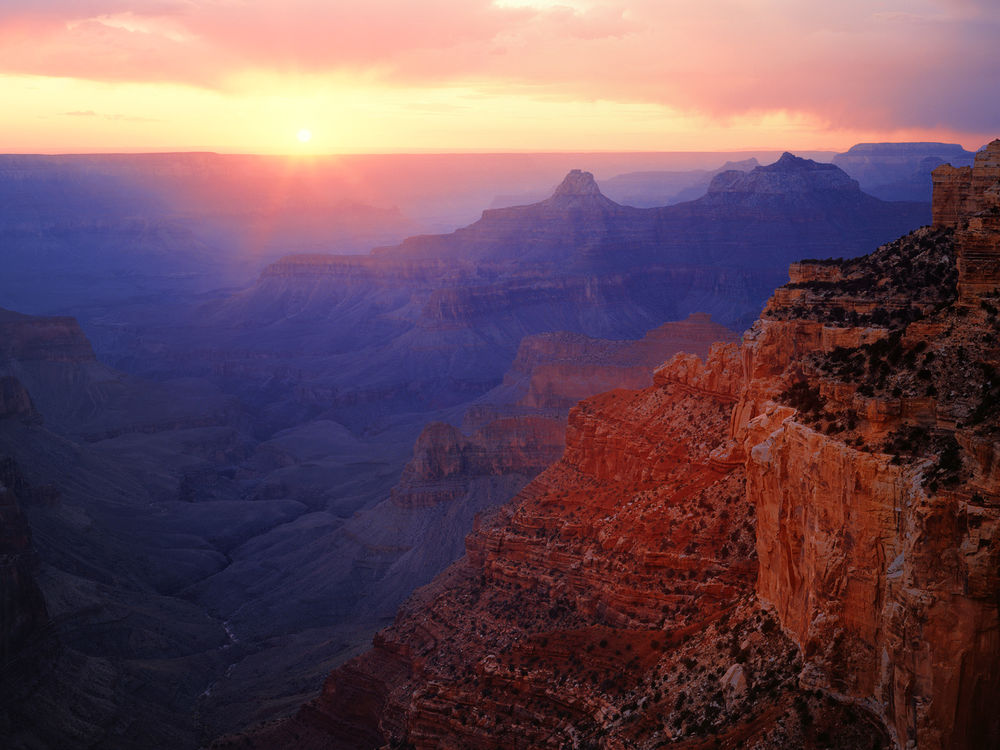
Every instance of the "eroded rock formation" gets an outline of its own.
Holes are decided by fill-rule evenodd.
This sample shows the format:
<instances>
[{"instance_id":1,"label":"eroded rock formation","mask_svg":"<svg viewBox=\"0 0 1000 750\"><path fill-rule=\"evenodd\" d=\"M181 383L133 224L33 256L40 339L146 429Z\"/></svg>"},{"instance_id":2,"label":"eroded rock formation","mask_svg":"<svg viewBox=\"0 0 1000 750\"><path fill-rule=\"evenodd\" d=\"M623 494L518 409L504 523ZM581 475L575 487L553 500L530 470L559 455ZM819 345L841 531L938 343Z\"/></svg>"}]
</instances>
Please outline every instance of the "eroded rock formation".
<instances>
[{"instance_id":1,"label":"eroded rock formation","mask_svg":"<svg viewBox=\"0 0 1000 750\"><path fill-rule=\"evenodd\" d=\"M880 747L969 750L1000 745L1000 612L1000 383L999 308L990 292L962 293L961 256L970 226L992 243L996 229L963 212L958 227L923 228L858 260L798 263L739 348L719 345L705 360L678 354L644 391L613 391L584 401L570 413L565 456L469 537L466 557L413 598L368 653L331 675L321 695L291 719L237 739L258 747L711 747L758 747Z\"/></svg>"},{"instance_id":2,"label":"eroded rock formation","mask_svg":"<svg viewBox=\"0 0 1000 750\"><path fill-rule=\"evenodd\" d=\"M994 293L1000 288L1000 139L993 141L976 154L973 166L956 168L947 164L934 171L935 193L933 208L935 225L955 229L958 273L958 287L960 296L973 298Z\"/></svg>"},{"instance_id":3,"label":"eroded rock formation","mask_svg":"<svg viewBox=\"0 0 1000 750\"><path fill-rule=\"evenodd\" d=\"M931 171L943 163L950 163L957 166L968 166L972 164L973 153L967 151L957 144L926 142L905 143L860 143L833 158L833 163L858 180L864 191L884 200L913 200L930 201L932 197Z\"/></svg>"},{"instance_id":4,"label":"eroded rock formation","mask_svg":"<svg viewBox=\"0 0 1000 750\"><path fill-rule=\"evenodd\" d=\"M704 311L723 324L740 329L751 323L770 291L783 280L788 263L803 256L852 256L928 221L926 203L885 203L861 192L857 183L837 168L786 154L777 163L746 172L728 171L716 176L702 198L671 206L642 209L620 205L602 195L590 173L572 171L549 198L534 204L487 210L478 221L449 234L416 236L366 255L289 256L267 267L254 287L203 309L181 343L166 341L162 347L172 353L164 372L187 374L207 361L227 389L275 391L288 382L284 413L320 405L336 420L361 433L373 425L373 413L427 411L472 400L494 387L510 365L524 336L563 330L598 338L632 339L665 321Z\"/></svg>"},{"instance_id":5,"label":"eroded rock formation","mask_svg":"<svg viewBox=\"0 0 1000 750\"><path fill-rule=\"evenodd\" d=\"M330 676L322 696L291 720L268 727L252 737L220 740L218 748L248 740L257 746L466 748L651 747L678 742L694 748L714 734L726 746L786 747L811 737L836 738L835 747L882 747L885 738L871 721L848 721L843 706L797 686L798 654L749 595L756 572L752 505L742 502L743 467L718 463L713 454L726 440L741 365L736 345L718 345L703 365L682 354L657 372L657 384L640 391L614 391L586 400L571 412L565 456L527 487L515 505L503 508L467 539L467 556L411 600L392 627L377 636L374 649Z\"/></svg>"},{"instance_id":6,"label":"eroded rock formation","mask_svg":"<svg viewBox=\"0 0 1000 750\"><path fill-rule=\"evenodd\" d=\"M745 341L743 362L746 385L734 417L733 434L746 456L747 496L757 507L759 560L758 595L775 604L781 623L802 648L806 664L803 682L864 703L881 715L901 748L990 748L1000 742L1000 726L991 707L1000 696L1000 624L997 595L1000 585L1000 485L996 483L997 407L997 309L982 285L970 294L969 275L982 279L980 258L963 259L972 236L990 246L999 234L982 215L996 187L984 180L1000 140L979 154L957 221L938 209L939 229L923 229L858 261L793 268L794 283L779 291ZM936 177L952 175L950 167L941 167Z\"/></svg>"}]
</instances>

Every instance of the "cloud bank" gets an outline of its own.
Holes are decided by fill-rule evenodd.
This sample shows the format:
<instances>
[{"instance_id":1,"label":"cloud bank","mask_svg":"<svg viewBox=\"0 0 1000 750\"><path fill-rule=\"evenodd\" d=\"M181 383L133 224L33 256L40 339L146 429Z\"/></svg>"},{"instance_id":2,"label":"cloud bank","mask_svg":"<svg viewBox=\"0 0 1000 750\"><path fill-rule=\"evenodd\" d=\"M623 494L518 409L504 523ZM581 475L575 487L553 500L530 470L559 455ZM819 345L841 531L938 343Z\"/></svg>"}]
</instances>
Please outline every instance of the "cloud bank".
<instances>
[{"instance_id":1,"label":"cloud bank","mask_svg":"<svg viewBox=\"0 0 1000 750\"><path fill-rule=\"evenodd\" d=\"M845 0L835 3L806 0L551 0L350 0L7 0L0 9L0 72L82 78L100 81L175 82L216 90L236 89L258 72L297 76L345 75L369 83L407 87L462 85L529 96L656 103L722 120L756 112L788 111L815 116L833 128L945 128L961 132L987 132L1000 127L1000 99L995 93L1000 74L1000 18L990 0Z\"/></svg>"}]
</instances>

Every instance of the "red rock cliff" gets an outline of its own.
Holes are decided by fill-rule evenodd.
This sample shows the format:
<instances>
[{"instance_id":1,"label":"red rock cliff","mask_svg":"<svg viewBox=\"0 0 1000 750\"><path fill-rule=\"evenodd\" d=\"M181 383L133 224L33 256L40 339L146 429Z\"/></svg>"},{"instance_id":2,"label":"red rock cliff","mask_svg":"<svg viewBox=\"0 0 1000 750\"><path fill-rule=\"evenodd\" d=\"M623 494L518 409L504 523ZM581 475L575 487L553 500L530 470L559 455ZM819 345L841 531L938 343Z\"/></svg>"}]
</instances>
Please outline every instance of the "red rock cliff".
<instances>
[{"instance_id":1,"label":"red rock cliff","mask_svg":"<svg viewBox=\"0 0 1000 750\"><path fill-rule=\"evenodd\" d=\"M408 602L392 627L378 634L373 650L332 674L321 695L291 720L267 727L250 737L223 739L216 746L369 748L374 747L455 748L632 747L708 747L710 734L725 748L806 746L817 737L843 737L846 747L884 747L885 736L870 720L798 685L799 654L750 594L756 574L753 506L743 500L744 476L740 463L717 461L716 452L724 446L739 384L740 360L736 345L718 345L704 364L681 354L657 372L655 385L640 391L613 391L584 401L570 413L565 455L467 540L467 556Z\"/></svg>"},{"instance_id":2,"label":"red rock cliff","mask_svg":"<svg viewBox=\"0 0 1000 750\"><path fill-rule=\"evenodd\" d=\"M935 225L948 227L958 230L956 237L959 279L959 291L962 296L975 296L994 292L1000 289L1000 139L993 141L977 153L972 167L955 168L944 164L933 172L934 186L933 218Z\"/></svg>"},{"instance_id":3,"label":"red rock cliff","mask_svg":"<svg viewBox=\"0 0 1000 750\"><path fill-rule=\"evenodd\" d=\"M864 704L883 717L898 746L930 749L998 747L1000 723L993 708L1000 699L1000 623L997 593L1000 589L1000 486L996 461L1000 436L996 306L985 298L971 302L962 291L962 255L969 230L921 230L862 259L839 264L837 273L805 274L777 293L745 341L743 364L745 386L730 429L746 460L747 496L757 509L758 595L774 605L782 625L804 651L803 683ZM965 215L960 222L996 241L997 231ZM947 270L959 255L958 273Z\"/></svg>"}]
</instances>

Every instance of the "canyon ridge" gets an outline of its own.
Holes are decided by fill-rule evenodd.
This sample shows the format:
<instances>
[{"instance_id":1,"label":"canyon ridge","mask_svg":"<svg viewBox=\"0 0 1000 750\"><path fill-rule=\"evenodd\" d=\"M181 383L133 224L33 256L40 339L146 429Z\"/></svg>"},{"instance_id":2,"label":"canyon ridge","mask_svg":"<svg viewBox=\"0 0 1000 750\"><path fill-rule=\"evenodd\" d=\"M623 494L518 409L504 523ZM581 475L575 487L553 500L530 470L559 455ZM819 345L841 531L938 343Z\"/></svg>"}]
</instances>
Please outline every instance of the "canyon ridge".
<instances>
[{"instance_id":1,"label":"canyon ridge","mask_svg":"<svg viewBox=\"0 0 1000 750\"><path fill-rule=\"evenodd\" d=\"M998 619L1000 396L998 329L1000 325L1000 139L978 152L972 167L934 169L934 222L857 259L797 262L740 344L718 344L705 359L679 354L657 370L652 387L613 391L583 401L570 412L565 453L505 507L481 519L466 543L466 556L413 596L369 651L330 674L322 693L291 718L216 743L215 747L384 748L614 747L757 748L796 747L970 749L1000 745L1000 623Z\"/></svg>"}]
</instances>

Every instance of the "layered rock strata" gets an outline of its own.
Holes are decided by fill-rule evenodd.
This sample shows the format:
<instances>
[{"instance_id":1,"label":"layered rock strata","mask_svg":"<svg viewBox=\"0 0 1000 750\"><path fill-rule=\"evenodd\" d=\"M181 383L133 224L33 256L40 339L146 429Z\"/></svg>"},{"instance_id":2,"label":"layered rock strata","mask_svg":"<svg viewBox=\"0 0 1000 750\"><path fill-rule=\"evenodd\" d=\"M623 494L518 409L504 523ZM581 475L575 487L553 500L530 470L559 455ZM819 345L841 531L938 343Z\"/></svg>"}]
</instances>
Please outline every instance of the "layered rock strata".
<instances>
[{"instance_id":1,"label":"layered rock strata","mask_svg":"<svg viewBox=\"0 0 1000 750\"><path fill-rule=\"evenodd\" d=\"M854 255L929 220L926 203L886 203L863 193L856 182L835 167L786 154L774 164L745 172L729 170L716 175L701 198L672 206L644 209L622 206L603 196L590 173L572 171L549 199L532 204L485 211L478 221L448 234L416 236L364 256L313 254L287 257L266 268L253 288L205 306L185 330L150 334L144 346L155 347L156 376L209 374L226 388L256 400L266 393L278 415L318 411L360 433L379 427L381 416L454 407L492 390L509 367L523 337L562 330L598 338L635 339L654 326L700 311L733 328L748 325L791 261L803 255Z\"/></svg>"},{"instance_id":2,"label":"layered rock strata","mask_svg":"<svg viewBox=\"0 0 1000 750\"><path fill-rule=\"evenodd\" d=\"M972 167L954 167L945 164L934 171L934 187L933 218L935 225L957 230L956 243L958 259L959 291L962 296L974 297L997 292L1000 287L1000 139L993 141L977 153Z\"/></svg>"},{"instance_id":3,"label":"layered rock strata","mask_svg":"<svg viewBox=\"0 0 1000 750\"><path fill-rule=\"evenodd\" d=\"M835 155L832 162L858 181L864 191L884 200L915 200L930 201L932 196L931 171L945 162L960 166L971 165L974 154L955 144L927 142L918 143L868 143L856 144L846 152Z\"/></svg>"},{"instance_id":4,"label":"layered rock strata","mask_svg":"<svg viewBox=\"0 0 1000 750\"><path fill-rule=\"evenodd\" d=\"M777 293L744 342L743 359L745 386L732 420L733 452L746 457L747 497L757 508L758 595L775 605L780 621L804 651L803 683L864 704L882 717L899 747L976 749L1000 744L1000 726L991 707L1000 697L1000 628L997 594L1000 589L1000 486L997 482L998 398L997 308L987 299L961 295L963 231L923 229L862 259L835 264L806 264L792 270L795 282Z\"/></svg>"},{"instance_id":5,"label":"layered rock strata","mask_svg":"<svg viewBox=\"0 0 1000 750\"><path fill-rule=\"evenodd\" d=\"M467 555L403 608L394 625L377 636L374 649L331 675L321 697L304 707L294 719L270 725L251 737L221 739L216 746L317 747L508 748L710 746L775 748L828 741L832 747L884 747L885 736L871 720L798 685L799 654L750 594L756 574L753 506L743 501L744 467L716 460L717 450L725 447L729 421L741 386L739 354L735 345L717 345L705 363L681 354L656 373L656 384L641 391L614 391L586 400L570 413L565 455L467 539Z\"/></svg>"}]
</instances>

